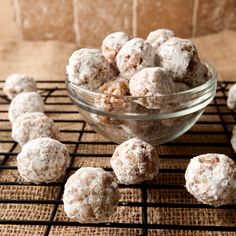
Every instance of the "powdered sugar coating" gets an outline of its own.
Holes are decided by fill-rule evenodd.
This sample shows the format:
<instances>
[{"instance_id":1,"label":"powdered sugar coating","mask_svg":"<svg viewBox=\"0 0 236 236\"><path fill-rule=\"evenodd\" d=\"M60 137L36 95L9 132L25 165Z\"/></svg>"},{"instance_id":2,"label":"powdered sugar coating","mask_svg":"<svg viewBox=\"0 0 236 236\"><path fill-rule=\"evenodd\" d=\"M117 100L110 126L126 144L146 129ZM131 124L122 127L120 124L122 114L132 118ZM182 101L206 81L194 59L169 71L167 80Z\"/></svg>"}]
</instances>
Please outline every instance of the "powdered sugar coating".
<instances>
[{"instance_id":1,"label":"powdered sugar coating","mask_svg":"<svg viewBox=\"0 0 236 236\"><path fill-rule=\"evenodd\" d=\"M25 92L17 95L12 101L9 107L8 116L11 123L13 123L16 119L19 116L24 113L29 112L44 112L44 103L42 98L40 94L36 92Z\"/></svg>"},{"instance_id":2,"label":"powdered sugar coating","mask_svg":"<svg viewBox=\"0 0 236 236\"><path fill-rule=\"evenodd\" d=\"M52 119L51 119L44 114L40 112L35 112L31 113L25 113L17 117L12 126L12 138L17 142L18 142L21 147L25 144L31 140L38 138L47 137L59 140L60 135L60 131L59 130L55 125L55 124Z\"/></svg>"},{"instance_id":3,"label":"powdered sugar coating","mask_svg":"<svg viewBox=\"0 0 236 236\"><path fill-rule=\"evenodd\" d=\"M17 94L24 92L36 92L37 90L37 88L35 80L31 76L24 74L19 74L15 73L7 77L3 88L3 91L11 101Z\"/></svg>"},{"instance_id":4,"label":"powdered sugar coating","mask_svg":"<svg viewBox=\"0 0 236 236\"><path fill-rule=\"evenodd\" d=\"M122 76L123 76L128 79L129 79L136 73L144 68L148 67L152 67L155 66L155 51L149 43L148 43L144 40L140 38L134 38L132 39L126 43L124 45L120 50L117 55L116 59L117 61L117 66Z\"/></svg>"},{"instance_id":5,"label":"powdered sugar coating","mask_svg":"<svg viewBox=\"0 0 236 236\"><path fill-rule=\"evenodd\" d=\"M95 99L95 106L100 109L107 112L118 112L127 111L129 108L125 100L124 96L130 95L129 90L129 85L128 80L120 77L114 77L113 79L103 84L103 85L99 87L98 91L105 94L101 95L98 95ZM114 119L99 115L93 114L91 114L92 118L96 120L100 123L108 125L118 125L122 122L120 120Z\"/></svg>"},{"instance_id":6,"label":"powdered sugar coating","mask_svg":"<svg viewBox=\"0 0 236 236\"><path fill-rule=\"evenodd\" d=\"M66 169L69 164L69 155L66 146L58 141L50 138L39 138L30 141L23 146L22 151L18 154L17 159L17 164L18 170L20 174L26 181L31 182L38 184L43 182L47 183L55 181L65 174Z\"/></svg>"},{"instance_id":7,"label":"powdered sugar coating","mask_svg":"<svg viewBox=\"0 0 236 236\"><path fill-rule=\"evenodd\" d=\"M228 108L233 110L234 109L236 108L236 83L234 84L230 87L230 88L228 92L227 104Z\"/></svg>"},{"instance_id":8,"label":"powdered sugar coating","mask_svg":"<svg viewBox=\"0 0 236 236\"><path fill-rule=\"evenodd\" d=\"M129 83L128 80L120 77L116 77L111 80L105 83L100 87L99 88L99 92L104 93L104 95L99 96L99 98L96 102L96 106L100 108L104 109L104 111L120 111L124 110L125 106L124 100L123 96L127 96L130 95L129 87ZM115 95L113 96L108 96L110 95Z\"/></svg>"},{"instance_id":9,"label":"powdered sugar coating","mask_svg":"<svg viewBox=\"0 0 236 236\"><path fill-rule=\"evenodd\" d=\"M63 194L64 209L68 217L72 219L77 220L82 223L97 223L107 221L108 219L116 210L119 198L118 185L115 179L111 173L107 172L101 168L83 167L76 171L67 181L65 185L64 196Z\"/></svg>"},{"instance_id":10,"label":"powdered sugar coating","mask_svg":"<svg viewBox=\"0 0 236 236\"><path fill-rule=\"evenodd\" d=\"M159 165L159 161L157 153L154 147L147 143L141 140L136 138L132 138L124 142L117 147L114 152L110 162L113 169L120 183L125 184L135 184L145 180L150 180L154 178L158 171Z\"/></svg>"},{"instance_id":11,"label":"powdered sugar coating","mask_svg":"<svg viewBox=\"0 0 236 236\"><path fill-rule=\"evenodd\" d=\"M115 32L106 36L102 43L102 53L108 61L109 63L114 64L116 63L116 56L119 51L125 43L129 41L131 38L127 33L121 32Z\"/></svg>"},{"instance_id":12,"label":"powdered sugar coating","mask_svg":"<svg viewBox=\"0 0 236 236\"><path fill-rule=\"evenodd\" d=\"M169 39L173 37L174 37L174 32L168 29L160 29L150 32L148 36L147 37L146 41L151 44L153 48L157 50L161 45L162 44Z\"/></svg>"},{"instance_id":13,"label":"powdered sugar coating","mask_svg":"<svg viewBox=\"0 0 236 236\"><path fill-rule=\"evenodd\" d=\"M231 144L233 148L235 153L236 153L236 124L233 128L232 132L231 143Z\"/></svg>"},{"instance_id":14,"label":"powdered sugar coating","mask_svg":"<svg viewBox=\"0 0 236 236\"><path fill-rule=\"evenodd\" d=\"M66 73L67 71L69 81L77 85L83 85L92 90L96 89L101 85L108 80L113 72L110 67L109 63L106 59L98 49L93 49L83 48L73 52L73 53L69 59L69 63L66 67Z\"/></svg>"},{"instance_id":15,"label":"powdered sugar coating","mask_svg":"<svg viewBox=\"0 0 236 236\"><path fill-rule=\"evenodd\" d=\"M197 50L192 41L175 37L172 37L161 45L158 50L158 54L160 58L160 62L161 66L165 68L167 71L171 73L175 80L176 81L181 82L185 82L190 85L192 84L193 76L198 64L199 64L200 60L198 56Z\"/></svg>"},{"instance_id":16,"label":"powdered sugar coating","mask_svg":"<svg viewBox=\"0 0 236 236\"><path fill-rule=\"evenodd\" d=\"M232 199L232 195L235 191L236 187L236 167L234 161L228 157L222 154L205 154L192 158L188 166L185 174L186 186L187 190L199 201L205 204L213 205L215 207L229 203Z\"/></svg>"},{"instance_id":17,"label":"powdered sugar coating","mask_svg":"<svg viewBox=\"0 0 236 236\"><path fill-rule=\"evenodd\" d=\"M158 67L148 67L150 68L145 68L140 71L133 76L130 80L129 84L131 96L141 97L145 97L147 98L142 98L138 100L139 103L147 108L155 108L160 106L160 104L158 96L165 94L170 94L174 92L175 85L174 84L172 77L168 76L165 70L165 69Z\"/></svg>"}]
</instances>

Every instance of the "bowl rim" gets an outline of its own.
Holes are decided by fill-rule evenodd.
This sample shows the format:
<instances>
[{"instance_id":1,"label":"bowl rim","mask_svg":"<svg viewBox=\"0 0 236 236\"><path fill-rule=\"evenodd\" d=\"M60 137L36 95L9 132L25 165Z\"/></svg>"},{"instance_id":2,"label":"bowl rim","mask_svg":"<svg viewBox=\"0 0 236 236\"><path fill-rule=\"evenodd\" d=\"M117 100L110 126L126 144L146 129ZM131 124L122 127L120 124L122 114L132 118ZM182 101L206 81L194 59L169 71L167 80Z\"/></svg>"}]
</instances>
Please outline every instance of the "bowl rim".
<instances>
[{"instance_id":1,"label":"bowl rim","mask_svg":"<svg viewBox=\"0 0 236 236\"><path fill-rule=\"evenodd\" d=\"M211 73L207 82L201 85L191 89L177 93L160 95L136 97L132 96L117 96L115 95L96 92L74 84L67 79L66 83L69 97L74 103L76 105L83 110L93 114L105 116L111 118L120 119L143 120L150 120L174 118L183 116L191 114L196 112L203 111L206 106L212 101L215 95L217 84L217 74L214 66L210 63L205 60L201 61L208 67L208 71ZM178 108L177 110L172 111L171 109L168 111L160 113L158 108L153 112L143 112L123 111L119 112L115 111L105 111L99 107L95 106L92 104L87 103L86 98L87 98L90 97L94 99L98 96L101 97L105 97L121 99L125 102L137 102L137 100L145 98L145 99L152 98L160 98L164 101L164 105L168 105L168 103L176 100L176 97L181 98L185 99L193 95L195 96L194 100L190 100L189 102L182 103L176 102L179 103L177 107L173 106L173 108ZM73 93L78 93L78 97L73 95ZM79 98L85 98L84 100ZM191 105L191 101L194 101Z\"/></svg>"},{"instance_id":2,"label":"bowl rim","mask_svg":"<svg viewBox=\"0 0 236 236\"><path fill-rule=\"evenodd\" d=\"M165 98L169 98L181 95L182 96L196 93L201 91L205 89L214 85L215 81L217 81L217 72L214 65L206 60L201 58L201 62L202 62L208 66L206 67L209 67L211 71L210 79L207 80L207 82L199 86L184 91L172 93L170 94L163 94L144 96L133 96L131 95L123 96L111 94L99 92L100 91L94 91L80 85L78 85L72 82L68 79L68 75L66 73L66 84L70 86L73 86L75 90L80 90L85 93L95 97L96 96L107 96L112 97L125 99L136 100L142 98L153 98L158 97Z\"/></svg>"}]
</instances>

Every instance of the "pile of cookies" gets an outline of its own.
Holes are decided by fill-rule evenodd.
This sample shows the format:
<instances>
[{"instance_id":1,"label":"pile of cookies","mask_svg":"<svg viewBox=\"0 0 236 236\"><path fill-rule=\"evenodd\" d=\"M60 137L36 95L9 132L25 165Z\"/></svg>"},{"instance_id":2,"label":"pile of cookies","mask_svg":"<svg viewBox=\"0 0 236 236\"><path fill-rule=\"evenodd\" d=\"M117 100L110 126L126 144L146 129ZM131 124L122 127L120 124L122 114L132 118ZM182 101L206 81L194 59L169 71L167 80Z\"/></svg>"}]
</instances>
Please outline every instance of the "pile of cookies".
<instances>
[{"instance_id":1,"label":"pile of cookies","mask_svg":"<svg viewBox=\"0 0 236 236\"><path fill-rule=\"evenodd\" d=\"M176 37L172 31L167 29L159 29L150 33L146 40L141 38L134 38L123 32L117 32L109 34L102 42L102 50L85 48L80 49L74 52L69 59L69 63L66 67L66 71L68 76L68 80L75 84L94 91L102 91L101 86L108 82L110 85L117 84L117 80L121 77L129 82L129 90L125 92L133 96L155 96L159 94L168 94L190 89L205 83L208 79L206 66L202 64L195 46L191 40ZM112 90L107 93L113 94ZM120 95L127 95L121 93Z\"/></svg>"},{"instance_id":2,"label":"pile of cookies","mask_svg":"<svg viewBox=\"0 0 236 236\"><path fill-rule=\"evenodd\" d=\"M3 90L9 99L12 100L9 107L8 116L12 126L12 138L23 148L17 157L17 167L20 174L24 180L38 184L45 182L47 183L55 181L65 174L66 169L69 164L69 155L65 145L58 141L60 138L60 131L55 125L52 119L51 119L44 114L44 103L42 97L37 91L36 83L32 77L24 74L13 74L6 78L5 84Z\"/></svg>"},{"instance_id":3,"label":"pile of cookies","mask_svg":"<svg viewBox=\"0 0 236 236\"><path fill-rule=\"evenodd\" d=\"M171 106L163 106L163 100L160 96L174 94L185 91L204 84L210 78L208 70L204 63L200 60L197 49L191 40L176 37L172 31L167 29L159 29L150 33L146 39L138 38L133 38L125 32L117 32L109 34L102 42L101 50L97 49L83 48L73 52L69 59L66 70L68 81L74 85L96 93L92 93L94 100L93 107L104 113L104 115L90 114L89 120L90 124L105 126L114 126L122 130L126 137L138 137L145 140L149 140L149 138L144 136L142 130L153 130L153 126L150 122L149 127L144 121L143 128L142 123L128 120L121 120L109 117L110 113L167 113L173 111L176 107L176 102ZM183 122L191 117L183 117L174 119L171 124L160 122L155 122L154 129L169 129L174 122L176 126L181 126L181 118Z\"/></svg>"}]
</instances>

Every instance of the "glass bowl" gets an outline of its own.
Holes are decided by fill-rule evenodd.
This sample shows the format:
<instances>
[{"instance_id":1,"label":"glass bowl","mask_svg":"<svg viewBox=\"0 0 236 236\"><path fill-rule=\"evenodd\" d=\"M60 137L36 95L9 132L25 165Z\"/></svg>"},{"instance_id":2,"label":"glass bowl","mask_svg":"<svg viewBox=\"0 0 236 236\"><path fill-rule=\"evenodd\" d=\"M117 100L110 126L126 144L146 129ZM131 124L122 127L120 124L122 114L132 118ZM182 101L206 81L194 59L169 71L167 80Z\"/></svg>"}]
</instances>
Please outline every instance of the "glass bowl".
<instances>
[{"instance_id":1,"label":"glass bowl","mask_svg":"<svg viewBox=\"0 0 236 236\"><path fill-rule=\"evenodd\" d=\"M80 113L88 124L97 132L109 140L119 144L128 139L136 137L154 145L162 144L175 139L183 134L193 126L200 117L206 107L213 99L215 95L217 80L216 72L214 68L210 63L203 61L208 69L209 80L202 85L189 90L168 95L140 97L110 95L92 91L72 83L67 78L66 83L69 96L73 103L77 106ZM151 101L155 101L155 107L150 109L139 104L147 104Z\"/></svg>"}]
</instances>

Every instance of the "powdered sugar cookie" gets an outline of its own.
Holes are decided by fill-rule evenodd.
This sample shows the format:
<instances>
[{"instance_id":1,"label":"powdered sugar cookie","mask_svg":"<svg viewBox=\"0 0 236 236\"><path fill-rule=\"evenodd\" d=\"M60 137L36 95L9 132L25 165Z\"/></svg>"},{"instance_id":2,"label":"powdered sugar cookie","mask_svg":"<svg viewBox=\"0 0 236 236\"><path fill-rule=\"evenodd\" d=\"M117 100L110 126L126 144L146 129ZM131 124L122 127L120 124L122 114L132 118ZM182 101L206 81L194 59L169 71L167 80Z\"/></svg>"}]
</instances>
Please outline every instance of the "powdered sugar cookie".
<instances>
[{"instance_id":1,"label":"powdered sugar cookie","mask_svg":"<svg viewBox=\"0 0 236 236\"><path fill-rule=\"evenodd\" d=\"M231 201L236 189L236 167L234 161L228 157L222 154L205 154L192 158L188 166L185 174L186 186L187 190L199 201L205 204L212 205L216 207L222 205L227 204Z\"/></svg>"},{"instance_id":2,"label":"powdered sugar cookie","mask_svg":"<svg viewBox=\"0 0 236 236\"><path fill-rule=\"evenodd\" d=\"M61 176L65 174L66 169L69 164L69 155L66 146L58 141L50 138L39 138L28 142L28 143L23 146L22 151L18 154L17 159L17 164L18 170L20 174L26 181L31 182L38 184L43 182L47 183L52 182L58 180Z\"/></svg>"},{"instance_id":3,"label":"powdered sugar cookie","mask_svg":"<svg viewBox=\"0 0 236 236\"><path fill-rule=\"evenodd\" d=\"M124 142L117 147L114 152L110 162L113 169L120 183L127 184L133 184L141 182L145 180L150 180L154 178L158 171L159 165L159 161L157 153L154 147L147 143L141 140L136 138L132 138Z\"/></svg>"},{"instance_id":4,"label":"powdered sugar cookie","mask_svg":"<svg viewBox=\"0 0 236 236\"><path fill-rule=\"evenodd\" d=\"M42 98L40 94L36 92L25 92L17 95L12 101L9 107L8 116L11 123L13 123L16 119L19 116L24 113L29 112L44 112L44 103Z\"/></svg>"},{"instance_id":5,"label":"powdered sugar cookie","mask_svg":"<svg viewBox=\"0 0 236 236\"><path fill-rule=\"evenodd\" d=\"M82 223L97 223L107 221L110 216L115 212L117 207L119 196L118 189L118 185L115 179L111 173L107 172L101 168L83 167L78 170L70 177L66 183L63 197L64 207L66 213L68 217L72 219L77 220Z\"/></svg>"},{"instance_id":6,"label":"powdered sugar cookie","mask_svg":"<svg viewBox=\"0 0 236 236\"><path fill-rule=\"evenodd\" d=\"M15 73L7 77L3 88L3 91L7 96L11 101L17 94L24 92L36 92L37 90L37 88L35 80L31 76L24 74L19 74Z\"/></svg>"},{"instance_id":7,"label":"powdered sugar cookie","mask_svg":"<svg viewBox=\"0 0 236 236\"><path fill-rule=\"evenodd\" d=\"M112 73L109 63L106 59L98 49L93 49L83 48L74 52L69 59L69 63L66 67L66 71L68 76L68 80L77 85L82 85L92 90L95 90L105 82L109 79Z\"/></svg>"},{"instance_id":8,"label":"powdered sugar cookie","mask_svg":"<svg viewBox=\"0 0 236 236\"><path fill-rule=\"evenodd\" d=\"M132 39L126 43L124 45L120 50L117 55L116 59L117 63L117 66L122 76L123 76L128 79L129 79L136 73L144 68L148 67L152 67L155 66L155 51L149 43L148 43L144 40L140 38L134 38Z\"/></svg>"},{"instance_id":9,"label":"powdered sugar cookie","mask_svg":"<svg viewBox=\"0 0 236 236\"><path fill-rule=\"evenodd\" d=\"M52 119L51 119L42 113L40 112L34 112L30 113L25 113L17 117L15 121L12 126L12 138L17 142L18 142L21 147L25 144L31 140L38 138L48 137L50 138L59 140L60 135L60 131L59 130L55 125L55 124Z\"/></svg>"}]
</instances>

